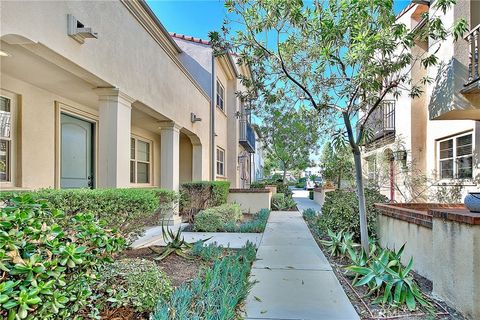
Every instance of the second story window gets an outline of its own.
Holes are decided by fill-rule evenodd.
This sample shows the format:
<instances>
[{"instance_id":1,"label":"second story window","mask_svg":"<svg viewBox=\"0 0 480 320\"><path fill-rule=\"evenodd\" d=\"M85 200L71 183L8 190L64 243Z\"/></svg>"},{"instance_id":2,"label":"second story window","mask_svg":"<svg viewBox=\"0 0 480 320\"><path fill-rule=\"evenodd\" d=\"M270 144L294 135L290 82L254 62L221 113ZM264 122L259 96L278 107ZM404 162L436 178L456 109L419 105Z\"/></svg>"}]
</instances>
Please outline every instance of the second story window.
<instances>
[{"instance_id":1,"label":"second story window","mask_svg":"<svg viewBox=\"0 0 480 320\"><path fill-rule=\"evenodd\" d=\"M438 142L439 156L439 173L440 179L471 179L473 175L473 138L472 134L465 134L443 140Z\"/></svg>"},{"instance_id":2,"label":"second story window","mask_svg":"<svg viewBox=\"0 0 480 320\"><path fill-rule=\"evenodd\" d=\"M225 90L223 86L219 80L217 80L216 85L216 106L223 111L225 111Z\"/></svg>"}]
</instances>

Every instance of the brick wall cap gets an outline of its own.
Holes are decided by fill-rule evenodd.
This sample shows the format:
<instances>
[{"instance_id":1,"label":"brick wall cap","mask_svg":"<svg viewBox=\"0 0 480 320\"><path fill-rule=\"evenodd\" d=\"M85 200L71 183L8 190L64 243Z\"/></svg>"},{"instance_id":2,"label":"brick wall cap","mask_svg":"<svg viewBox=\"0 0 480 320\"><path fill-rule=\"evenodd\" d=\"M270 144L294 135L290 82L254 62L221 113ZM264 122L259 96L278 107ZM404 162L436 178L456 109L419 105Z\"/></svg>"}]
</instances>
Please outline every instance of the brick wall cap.
<instances>
[{"instance_id":1,"label":"brick wall cap","mask_svg":"<svg viewBox=\"0 0 480 320\"><path fill-rule=\"evenodd\" d=\"M269 193L272 191L268 189L243 189L237 188L239 189L229 189L229 193Z\"/></svg>"}]
</instances>

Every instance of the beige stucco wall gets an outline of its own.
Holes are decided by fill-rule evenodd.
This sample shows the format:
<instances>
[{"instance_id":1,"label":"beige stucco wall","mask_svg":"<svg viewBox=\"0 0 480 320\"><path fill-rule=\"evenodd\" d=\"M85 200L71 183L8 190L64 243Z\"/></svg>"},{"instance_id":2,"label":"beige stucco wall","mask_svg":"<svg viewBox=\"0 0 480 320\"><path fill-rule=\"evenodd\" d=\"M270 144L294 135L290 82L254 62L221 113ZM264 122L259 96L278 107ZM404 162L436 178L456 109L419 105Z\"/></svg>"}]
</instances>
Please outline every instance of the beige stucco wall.
<instances>
[{"instance_id":1,"label":"beige stucco wall","mask_svg":"<svg viewBox=\"0 0 480 320\"><path fill-rule=\"evenodd\" d=\"M433 282L433 293L441 298L461 312L470 319L480 319L480 226L463 224L451 221L446 221L442 219L433 218L433 241L434 271L431 279Z\"/></svg>"},{"instance_id":2,"label":"beige stucco wall","mask_svg":"<svg viewBox=\"0 0 480 320\"><path fill-rule=\"evenodd\" d=\"M2 58L0 87L17 95L22 110L18 125L21 129L19 153L15 157L22 162L18 167L21 171L16 182L17 186L26 188L55 187L55 100L91 115L98 121L98 95L92 90L99 86L116 87L130 97L147 112L153 121L172 121L196 137L197 143L201 145L201 177L208 180L210 169L210 116L209 99L198 85L164 44L159 44L158 36L154 39L121 1L109 2L41 1L2 3L0 26L2 48L13 52L12 57ZM144 127L136 123L131 132L152 140L154 162L152 180L152 185L160 185L160 132L159 125ZM98 33L98 39L88 39L81 45L67 35L67 14L71 14ZM191 172L192 160L187 160L181 163L181 172ZM191 123L190 118L191 111L201 118L203 122ZM187 149L181 145L182 155ZM188 174L184 174L181 178L186 179Z\"/></svg>"},{"instance_id":3,"label":"beige stucco wall","mask_svg":"<svg viewBox=\"0 0 480 320\"><path fill-rule=\"evenodd\" d=\"M244 213L249 213L253 214L258 212L262 209L271 209L271 202L272 192L237 192L233 193L229 193L228 198L228 203L239 203Z\"/></svg>"},{"instance_id":4,"label":"beige stucco wall","mask_svg":"<svg viewBox=\"0 0 480 320\"><path fill-rule=\"evenodd\" d=\"M190 139L184 135L180 135L180 167L179 165L180 172L180 183L192 181L192 145Z\"/></svg>"},{"instance_id":5,"label":"beige stucco wall","mask_svg":"<svg viewBox=\"0 0 480 320\"><path fill-rule=\"evenodd\" d=\"M406 244L402 258L402 264L407 265L411 257L414 257L414 265L413 269L419 274L431 280L433 275L432 252L432 230L425 227L379 214L377 218L378 220L378 234L379 244L383 247L398 250L404 244Z\"/></svg>"}]
</instances>

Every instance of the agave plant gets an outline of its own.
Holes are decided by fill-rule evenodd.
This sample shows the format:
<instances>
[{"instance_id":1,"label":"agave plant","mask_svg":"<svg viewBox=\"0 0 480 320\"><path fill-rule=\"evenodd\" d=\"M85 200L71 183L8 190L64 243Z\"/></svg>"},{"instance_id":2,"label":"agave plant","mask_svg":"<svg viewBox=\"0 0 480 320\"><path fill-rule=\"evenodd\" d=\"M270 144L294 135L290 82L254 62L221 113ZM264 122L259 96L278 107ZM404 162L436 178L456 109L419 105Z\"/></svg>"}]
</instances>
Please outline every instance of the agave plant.
<instances>
[{"instance_id":1,"label":"agave plant","mask_svg":"<svg viewBox=\"0 0 480 320\"><path fill-rule=\"evenodd\" d=\"M327 232L330 239L331 240L321 240L321 243L326 246L328 251L331 256L338 256L341 252L343 234L343 230L339 231L338 233L334 233L332 230L328 229Z\"/></svg>"},{"instance_id":2,"label":"agave plant","mask_svg":"<svg viewBox=\"0 0 480 320\"><path fill-rule=\"evenodd\" d=\"M356 254L355 252L356 248L360 246L360 245L354 242L353 239L354 234L352 233L345 233L341 241L340 252L342 256L344 256L348 253L351 256Z\"/></svg>"},{"instance_id":3,"label":"agave plant","mask_svg":"<svg viewBox=\"0 0 480 320\"><path fill-rule=\"evenodd\" d=\"M182 229L180 228L175 232L169 228L165 228L163 221L162 223L162 237L166 245L164 250L159 256L154 259L157 260L162 260L169 256L169 255L173 253L179 256L183 257L187 259L191 259L193 257L186 255L187 251L191 249L193 245L184 240L182 233ZM212 237L197 241L203 244ZM149 248L156 253L160 253L152 248Z\"/></svg>"}]
</instances>

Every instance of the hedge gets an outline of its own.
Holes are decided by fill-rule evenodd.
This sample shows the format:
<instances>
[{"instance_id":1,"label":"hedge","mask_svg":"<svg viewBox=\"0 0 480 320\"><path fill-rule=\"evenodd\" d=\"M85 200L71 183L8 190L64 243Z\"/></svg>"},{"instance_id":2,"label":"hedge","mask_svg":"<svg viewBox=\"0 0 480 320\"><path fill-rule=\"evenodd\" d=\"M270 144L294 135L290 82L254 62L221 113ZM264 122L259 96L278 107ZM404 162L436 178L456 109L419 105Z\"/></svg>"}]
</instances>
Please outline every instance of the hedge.
<instances>
[{"instance_id":1,"label":"hedge","mask_svg":"<svg viewBox=\"0 0 480 320\"><path fill-rule=\"evenodd\" d=\"M108 227L119 230L123 235L132 237L141 233L146 226L159 223L162 215L172 209L178 199L177 193L173 191L161 189L135 189L130 189L41 189L37 191L21 193L28 194L34 200L45 200L50 209L58 209L64 212L68 215L74 215L78 213L91 212L98 219L104 220ZM12 197L12 192L0 193L0 199L6 201Z\"/></svg>"},{"instance_id":2,"label":"hedge","mask_svg":"<svg viewBox=\"0 0 480 320\"><path fill-rule=\"evenodd\" d=\"M346 232L355 234L355 240L359 241L359 235L360 225L359 220L358 199L356 193L353 191L338 190L326 193L325 201L322 210L322 214L319 220L319 226L322 231L326 233L328 229L336 233L342 230ZM369 237L376 238L377 210L374 206L375 203L386 203L389 199L376 190L365 188L365 193L368 228Z\"/></svg>"},{"instance_id":3,"label":"hedge","mask_svg":"<svg viewBox=\"0 0 480 320\"><path fill-rule=\"evenodd\" d=\"M230 204L224 204L219 206L206 209L201 211L195 216L194 223L194 229L197 231L210 232L223 231L223 225L227 223L234 223L234 224L242 218L242 214L240 205L235 203Z\"/></svg>"},{"instance_id":4,"label":"hedge","mask_svg":"<svg viewBox=\"0 0 480 320\"><path fill-rule=\"evenodd\" d=\"M180 213L188 222L193 222L195 215L200 211L212 207L219 206L227 202L228 195L230 186L230 182L226 181L200 181L196 182L190 182L182 184L180 188Z\"/></svg>"}]
</instances>

